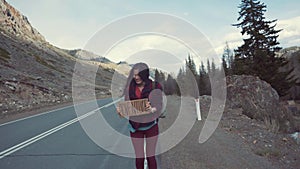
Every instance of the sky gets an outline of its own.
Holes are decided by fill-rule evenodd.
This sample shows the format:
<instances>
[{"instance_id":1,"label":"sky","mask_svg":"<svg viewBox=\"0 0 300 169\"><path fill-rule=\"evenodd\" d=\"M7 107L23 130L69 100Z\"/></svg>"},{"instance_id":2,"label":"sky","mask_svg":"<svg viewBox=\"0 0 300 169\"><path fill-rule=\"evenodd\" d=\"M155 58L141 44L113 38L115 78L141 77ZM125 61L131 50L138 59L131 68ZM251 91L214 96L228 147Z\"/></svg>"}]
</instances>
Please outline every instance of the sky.
<instances>
[{"instance_id":1,"label":"sky","mask_svg":"<svg viewBox=\"0 0 300 169\"><path fill-rule=\"evenodd\" d=\"M177 20L183 20L196 28L203 36L205 43L209 43L218 57L222 55L226 42L228 42L230 48L233 49L242 44L242 37L240 33L241 29L231 26L237 22L240 0L206 0L208 1L196 0L185 1L179 0L166 0L162 1L156 0L132 0L128 1L114 0L105 1L103 0L46 0L8 0L6 1L27 17L32 26L36 28L51 44L64 49L87 49L87 46L94 37L106 27L129 16L152 12L164 14L180 18ZM194 49L196 45L186 39L179 38L175 35L180 33L175 30L173 36L160 36L156 34L144 35L133 35L122 39L111 46L111 51L104 54L109 59L116 62L122 60L126 60L124 55L136 55L140 50L145 55L145 50L154 49L156 54L160 52L163 56L167 52L176 57L183 54L186 59L187 54L195 50L195 58L197 62L204 61L197 57L197 53L198 49ZM300 0L262 0L267 6L267 11L265 14L266 20L278 19L276 29L283 29L279 34L278 40L282 47L300 46L300 12L299 8L300 4ZM142 26L147 24L148 20L142 20L138 26ZM124 27L121 25L118 30L122 32ZM103 42L103 39L96 42ZM169 29L177 29L175 27ZM97 51L92 51L98 54ZM140 47L141 43L143 47ZM192 46L193 48L187 48Z\"/></svg>"}]
</instances>

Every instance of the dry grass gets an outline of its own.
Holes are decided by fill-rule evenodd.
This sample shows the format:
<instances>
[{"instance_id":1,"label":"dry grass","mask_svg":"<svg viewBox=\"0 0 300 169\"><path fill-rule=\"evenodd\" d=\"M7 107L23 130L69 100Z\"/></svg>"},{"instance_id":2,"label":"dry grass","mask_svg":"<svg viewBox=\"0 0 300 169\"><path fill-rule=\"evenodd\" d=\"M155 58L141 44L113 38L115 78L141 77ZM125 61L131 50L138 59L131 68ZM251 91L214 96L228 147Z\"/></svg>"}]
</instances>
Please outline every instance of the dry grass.
<instances>
[{"instance_id":1,"label":"dry grass","mask_svg":"<svg viewBox=\"0 0 300 169\"><path fill-rule=\"evenodd\" d=\"M280 155L280 150L279 150L275 148L271 148L265 147L266 148L259 149L255 151L255 155L256 154L263 157L279 157Z\"/></svg>"},{"instance_id":2,"label":"dry grass","mask_svg":"<svg viewBox=\"0 0 300 169\"><path fill-rule=\"evenodd\" d=\"M6 62L9 62L7 61L11 58L9 52L8 52L4 49L0 48L0 59Z\"/></svg>"}]
</instances>

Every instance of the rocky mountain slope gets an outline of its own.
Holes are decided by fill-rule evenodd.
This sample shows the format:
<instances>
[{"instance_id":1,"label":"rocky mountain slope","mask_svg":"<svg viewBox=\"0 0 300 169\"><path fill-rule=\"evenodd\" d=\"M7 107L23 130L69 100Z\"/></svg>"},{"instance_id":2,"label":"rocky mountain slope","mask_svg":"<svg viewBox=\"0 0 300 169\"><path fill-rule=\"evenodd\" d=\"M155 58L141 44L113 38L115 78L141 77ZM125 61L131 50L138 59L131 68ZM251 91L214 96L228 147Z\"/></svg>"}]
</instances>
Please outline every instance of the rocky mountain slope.
<instances>
[{"instance_id":1,"label":"rocky mountain slope","mask_svg":"<svg viewBox=\"0 0 300 169\"><path fill-rule=\"evenodd\" d=\"M300 84L300 47L291 47L289 48L283 49L279 54L279 55L284 57L288 59L289 61L289 62L285 68L288 70L293 69L294 69L292 73L298 80L297 82ZM288 96L291 100L292 99L300 100L300 86L295 86L291 88Z\"/></svg>"},{"instance_id":2,"label":"rocky mountain slope","mask_svg":"<svg viewBox=\"0 0 300 169\"><path fill-rule=\"evenodd\" d=\"M1 30L11 35L16 36L21 39L29 41L36 43L47 43L44 38L36 29L32 27L28 20L26 16L23 15L17 10L9 4L4 0L0 0L0 9L1 7L0 18Z\"/></svg>"},{"instance_id":3,"label":"rocky mountain slope","mask_svg":"<svg viewBox=\"0 0 300 169\"><path fill-rule=\"evenodd\" d=\"M98 70L96 74L96 83L95 88L97 97L106 97L110 95L110 87L111 81L114 71L108 67L102 67L108 63L112 64L109 60L105 60L105 64L96 60L92 61L88 60L77 59L72 55L70 51L60 49L48 43L40 33L30 25L28 19L10 5L5 0L0 0L0 118L13 114L19 113L47 105L55 104L72 101L72 79L74 66L76 62L87 66L99 66ZM79 77L85 78L83 74L78 74ZM88 81L86 85L95 85Z\"/></svg>"},{"instance_id":4,"label":"rocky mountain slope","mask_svg":"<svg viewBox=\"0 0 300 169\"><path fill-rule=\"evenodd\" d=\"M106 58L93 53L85 50L80 49L76 49L74 50L69 50L65 51L67 52L71 55L79 59L86 60L95 61L108 64L114 64L114 63L110 61L110 60Z\"/></svg>"}]
</instances>

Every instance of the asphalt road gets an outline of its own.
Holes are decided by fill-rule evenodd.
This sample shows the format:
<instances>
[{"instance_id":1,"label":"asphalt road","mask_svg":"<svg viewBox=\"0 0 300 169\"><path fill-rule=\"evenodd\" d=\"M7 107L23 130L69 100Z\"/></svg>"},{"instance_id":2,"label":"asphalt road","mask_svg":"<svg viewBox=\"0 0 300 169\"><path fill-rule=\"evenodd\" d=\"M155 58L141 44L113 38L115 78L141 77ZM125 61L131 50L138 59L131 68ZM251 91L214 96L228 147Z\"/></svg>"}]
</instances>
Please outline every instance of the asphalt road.
<instances>
[{"instance_id":1,"label":"asphalt road","mask_svg":"<svg viewBox=\"0 0 300 169\"><path fill-rule=\"evenodd\" d=\"M102 112L94 111L90 103L80 105L81 109L87 112L82 116L77 117L73 106L67 107L24 119L0 125L0 169L131 169L135 168L134 159L116 155L105 150L91 139L77 120L88 120L98 123L97 113L101 113L110 126L120 133L128 136L129 132L127 128L128 119L120 118L116 115L114 105L111 99L105 99L99 100L98 104ZM279 168L267 159L253 153L250 149L239 136L229 133L218 127L210 139L203 144L199 144L199 136L205 120L205 118L201 121L196 121L186 137L175 146L157 157L159 168L166 169L179 169L183 168L188 169L224 169L231 168L236 169L245 168L252 169ZM181 105L178 99L168 99L167 110L167 118L160 120L160 132L162 133L172 126L178 117L178 110ZM115 135L107 132L103 128L95 127L93 132L104 133L99 139L108 141L108 145L112 147L116 147L118 140L108 138ZM189 122L180 121L179 128L164 141L173 140L172 136L183 132L184 127ZM196 120L194 101L184 109L184 114L190 114Z\"/></svg>"},{"instance_id":2,"label":"asphalt road","mask_svg":"<svg viewBox=\"0 0 300 169\"><path fill-rule=\"evenodd\" d=\"M82 128L78 120L73 106L68 107L48 112L32 117L0 125L0 132L1 136L0 143L0 168L3 169L105 169L112 168L116 169L121 168L134 168L134 159L115 155L106 151L92 141ZM115 124L112 127L123 132L128 135L126 119L120 119L115 113L115 107L113 105L106 107L102 107L101 112L106 120L110 121L110 124ZM110 99L103 99L98 102L99 107L106 105L113 101ZM89 102L81 105L85 109L87 113L92 111L89 107ZM91 114L89 118L93 118L95 114Z\"/></svg>"}]
</instances>

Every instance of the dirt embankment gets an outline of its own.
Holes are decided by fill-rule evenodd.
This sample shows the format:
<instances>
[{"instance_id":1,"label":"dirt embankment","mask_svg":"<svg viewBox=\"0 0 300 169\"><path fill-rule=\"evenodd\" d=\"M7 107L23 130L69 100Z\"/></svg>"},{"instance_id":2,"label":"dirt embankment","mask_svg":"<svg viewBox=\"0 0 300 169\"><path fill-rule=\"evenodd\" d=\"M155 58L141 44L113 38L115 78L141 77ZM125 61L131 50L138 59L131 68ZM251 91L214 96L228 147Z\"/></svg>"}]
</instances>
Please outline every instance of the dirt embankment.
<instances>
[{"instance_id":1,"label":"dirt embankment","mask_svg":"<svg viewBox=\"0 0 300 169\"><path fill-rule=\"evenodd\" d=\"M300 165L300 146L291 138L289 134L278 133L274 133L268 130L264 123L260 121L248 118L247 116L243 115L241 109L228 109L224 112L221 120L216 130L209 140L202 144L199 144L199 135L206 119L209 106L203 106L202 104L201 111L203 119L202 121L196 121L193 127L184 139L180 143L170 150L160 156L161 160L162 168L170 169L177 168L196 169L194 168L209 169L225 169L229 168L238 169L242 168L255 169L275 168L286 169L297 169ZM168 113L167 118L160 120L160 129L162 133L170 127L177 117L180 104L180 98L174 99L169 98L167 108ZM192 99L190 102L190 109L186 109L184 113L195 113L195 104Z\"/></svg>"}]
</instances>

